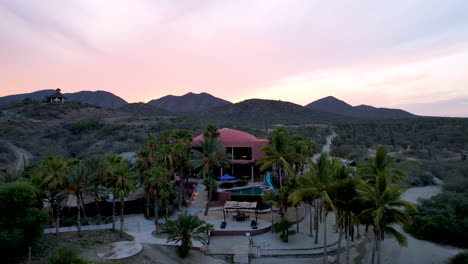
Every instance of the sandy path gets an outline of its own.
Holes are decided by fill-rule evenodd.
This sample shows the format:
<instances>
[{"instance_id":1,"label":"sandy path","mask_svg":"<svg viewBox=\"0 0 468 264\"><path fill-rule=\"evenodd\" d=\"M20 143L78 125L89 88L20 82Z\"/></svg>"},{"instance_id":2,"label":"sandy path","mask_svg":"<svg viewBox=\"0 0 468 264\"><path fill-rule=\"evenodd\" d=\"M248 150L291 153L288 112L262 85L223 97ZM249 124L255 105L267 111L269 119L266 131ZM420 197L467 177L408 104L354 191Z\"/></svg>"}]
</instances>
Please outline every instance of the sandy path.
<instances>
[{"instance_id":1,"label":"sandy path","mask_svg":"<svg viewBox=\"0 0 468 264\"><path fill-rule=\"evenodd\" d=\"M330 152L330 149L333 138L337 136L337 135L333 130L331 134L326 137L326 143L323 147L321 152L319 153L314 154L313 158L312 156L312 161L315 162L319 157L322 151L323 152Z\"/></svg>"}]
</instances>

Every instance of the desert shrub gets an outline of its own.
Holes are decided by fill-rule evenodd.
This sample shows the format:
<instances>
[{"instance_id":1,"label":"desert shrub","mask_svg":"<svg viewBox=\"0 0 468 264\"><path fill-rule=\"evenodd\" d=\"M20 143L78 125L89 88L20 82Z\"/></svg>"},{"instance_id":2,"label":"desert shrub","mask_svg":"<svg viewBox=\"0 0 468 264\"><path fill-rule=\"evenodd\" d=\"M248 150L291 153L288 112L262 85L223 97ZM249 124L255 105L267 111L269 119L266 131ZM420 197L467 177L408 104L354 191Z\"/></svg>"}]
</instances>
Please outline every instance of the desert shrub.
<instances>
[{"instance_id":1,"label":"desert shrub","mask_svg":"<svg viewBox=\"0 0 468 264\"><path fill-rule=\"evenodd\" d=\"M48 261L48 264L86 264L87 262L83 259L79 257L77 249L67 246L69 247L63 247L58 249L56 254L50 257Z\"/></svg>"},{"instance_id":2,"label":"desert shrub","mask_svg":"<svg viewBox=\"0 0 468 264\"><path fill-rule=\"evenodd\" d=\"M454 256L449 259L448 264L467 264L468 262L468 251L464 251L466 252L461 252Z\"/></svg>"},{"instance_id":3,"label":"desert shrub","mask_svg":"<svg viewBox=\"0 0 468 264\"><path fill-rule=\"evenodd\" d=\"M28 246L32 245L37 238L41 236L48 220L48 215L36 208L38 201L35 189L29 184L22 182L20 183L16 182L14 183L7 183L0 186L0 254L7 257L12 256L26 250Z\"/></svg>"},{"instance_id":4,"label":"desert shrub","mask_svg":"<svg viewBox=\"0 0 468 264\"><path fill-rule=\"evenodd\" d=\"M289 220L282 220L278 222L277 222L273 225L274 231L274 232L278 233L282 233L280 235L281 240L286 243L289 241L289 235L293 235L296 234L295 230L290 228L293 226L293 223L288 221Z\"/></svg>"},{"instance_id":5,"label":"desert shrub","mask_svg":"<svg viewBox=\"0 0 468 264\"><path fill-rule=\"evenodd\" d=\"M429 199L422 200L417 209L419 210L409 213L413 221L412 225L405 230L418 238L461 247L468 247L468 190L462 193L452 192L443 192Z\"/></svg>"},{"instance_id":6,"label":"desert shrub","mask_svg":"<svg viewBox=\"0 0 468 264\"><path fill-rule=\"evenodd\" d=\"M70 129L70 131L74 134L78 134L86 132L92 130L100 128L102 125L100 120L98 119L93 118L91 119L85 119L77 121L71 124Z\"/></svg>"},{"instance_id":7,"label":"desert shrub","mask_svg":"<svg viewBox=\"0 0 468 264\"><path fill-rule=\"evenodd\" d=\"M420 161L416 160L405 160L405 161L393 164L395 168L402 171L406 173L408 177L405 182L413 186L421 186L432 185L434 184L432 172L425 167Z\"/></svg>"}]
</instances>

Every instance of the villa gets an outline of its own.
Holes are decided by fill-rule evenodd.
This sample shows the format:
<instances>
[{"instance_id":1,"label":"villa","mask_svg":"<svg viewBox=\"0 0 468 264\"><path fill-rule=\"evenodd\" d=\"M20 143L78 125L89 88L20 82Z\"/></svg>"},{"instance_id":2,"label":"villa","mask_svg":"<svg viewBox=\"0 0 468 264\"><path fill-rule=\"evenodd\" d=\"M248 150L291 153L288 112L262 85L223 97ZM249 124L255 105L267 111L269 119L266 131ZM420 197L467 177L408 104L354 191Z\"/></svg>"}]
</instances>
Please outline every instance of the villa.
<instances>
[{"instance_id":1,"label":"villa","mask_svg":"<svg viewBox=\"0 0 468 264\"><path fill-rule=\"evenodd\" d=\"M250 181L262 181L259 168L256 166L256 162L261 158L267 156L265 152L261 151L262 147L268 143L268 139L264 138L258 138L248 133L234 129L224 128L217 131L220 133L220 140L226 148L226 152L231 154L231 167L226 169L219 168L219 176L222 176L226 173L239 178L244 177L245 179L250 178ZM201 150L198 142L203 141L203 135L201 134L193 139L192 144L192 148Z\"/></svg>"}]
</instances>

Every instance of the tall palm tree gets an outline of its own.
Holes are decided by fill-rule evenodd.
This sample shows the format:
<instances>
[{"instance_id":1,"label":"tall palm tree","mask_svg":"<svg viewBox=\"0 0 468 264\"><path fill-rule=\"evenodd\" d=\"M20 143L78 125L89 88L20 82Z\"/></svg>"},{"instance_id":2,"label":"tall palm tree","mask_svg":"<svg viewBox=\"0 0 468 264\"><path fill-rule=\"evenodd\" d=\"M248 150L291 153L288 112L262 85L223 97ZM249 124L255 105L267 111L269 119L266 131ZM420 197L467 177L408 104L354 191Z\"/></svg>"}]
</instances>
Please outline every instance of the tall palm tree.
<instances>
[{"instance_id":1,"label":"tall palm tree","mask_svg":"<svg viewBox=\"0 0 468 264\"><path fill-rule=\"evenodd\" d=\"M130 170L130 166L125 162L122 162L110 168L109 176L106 180L109 187L114 197L114 205L115 203L115 196L119 197L120 201L120 236L123 237L124 209L124 200L127 195L132 191L136 190L135 179L135 174ZM115 206L113 206L113 220L114 216Z\"/></svg>"},{"instance_id":2,"label":"tall palm tree","mask_svg":"<svg viewBox=\"0 0 468 264\"><path fill-rule=\"evenodd\" d=\"M115 231L115 216L116 200L116 196L114 193L115 182L115 178L113 174L112 175L112 170L113 170L118 167L124 162L121 156L108 154L109 155L105 155L105 159L103 163L102 171L103 177L103 184L107 189L109 194L112 194L112 231Z\"/></svg>"},{"instance_id":3,"label":"tall palm tree","mask_svg":"<svg viewBox=\"0 0 468 264\"><path fill-rule=\"evenodd\" d=\"M336 211L331 194L337 183L336 176L337 169L339 168L340 162L339 160L329 158L328 153L322 153L317 161L313 170L305 173L303 177L298 177L298 182L299 186L294 193L290 197L293 202L300 201L303 199L312 197L320 199L323 203L324 213L324 223L323 227L324 237L323 245L324 249L324 254L323 263L326 263L327 255L327 235L326 220L327 212L330 210Z\"/></svg>"},{"instance_id":4,"label":"tall palm tree","mask_svg":"<svg viewBox=\"0 0 468 264\"><path fill-rule=\"evenodd\" d=\"M86 157L83 161L84 165L88 167L90 172L90 186L88 189L89 191L94 197L98 220L98 222L101 222L101 216L99 204L100 196L103 190L103 186L105 174L105 165L106 167L105 157L102 155L93 155Z\"/></svg>"},{"instance_id":5,"label":"tall palm tree","mask_svg":"<svg viewBox=\"0 0 468 264\"><path fill-rule=\"evenodd\" d=\"M371 184L376 184L377 179L376 176L381 175L386 175L386 177L390 182L395 183L401 180L406 178L406 174L403 172L392 167L395 161L389 154L386 146L379 146L376 152L376 156L373 158L367 158L366 162L363 163L358 166L358 173L360 177L365 181Z\"/></svg>"},{"instance_id":6,"label":"tall palm tree","mask_svg":"<svg viewBox=\"0 0 468 264\"><path fill-rule=\"evenodd\" d=\"M377 263L380 264L381 260L381 240L384 240L385 233L386 234L394 237L399 244L405 246L406 244L406 237L390 225L395 224L409 225L411 222L411 218L403 209L415 210L414 205L406 201L399 199L404 190L404 186L397 184L392 184L393 177L386 173L381 173L375 176L375 184L372 184L362 181L358 188L366 207L360 214L359 217L363 222L371 224L374 232L375 252L377 252Z\"/></svg>"},{"instance_id":7,"label":"tall palm tree","mask_svg":"<svg viewBox=\"0 0 468 264\"><path fill-rule=\"evenodd\" d=\"M296 175L302 175L307 167L311 167L311 160L316 150L314 143L308 140L302 135L295 135L291 137L291 145L294 152L295 153L293 162L293 168Z\"/></svg>"},{"instance_id":8,"label":"tall palm tree","mask_svg":"<svg viewBox=\"0 0 468 264\"><path fill-rule=\"evenodd\" d=\"M82 201L81 196L87 187L88 186L89 176L90 175L88 167L82 165L78 165L71 168L69 172L65 177L65 187L69 195L73 195L76 197L77 205L77 218L78 236L81 237L81 219Z\"/></svg>"},{"instance_id":9,"label":"tall palm tree","mask_svg":"<svg viewBox=\"0 0 468 264\"><path fill-rule=\"evenodd\" d=\"M334 204L336 208L337 216L336 226L339 228L339 233L337 263L340 263L341 241L343 234L346 240L346 263L349 263L349 258L350 242L354 235L354 226L358 224L357 217L359 213L359 196L357 190L356 190L358 182L357 178L353 175L353 171L345 166L341 165L336 174L336 179L339 180L331 194Z\"/></svg>"},{"instance_id":10,"label":"tall palm tree","mask_svg":"<svg viewBox=\"0 0 468 264\"><path fill-rule=\"evenodd\" d=\"M158 220L159 206L161 195L163 188L167 185L169 181L169 177L170 173L166 168L160 166L158 167L154 167L148 170L143 173L148 177L145 183L147 192L149 193L149 196L153 198L154 208L154 215L155 231L158 232Z\"/></svg>"},{"instance_id":11,"label":"tall palm tree","mask_svg":"<svg viewBox=\"0 0 468 264\"><path fill-rule=\"evenodd\" d=\"M165 217L167 218L169 215L169 201L174 199L174 198L176 195L175 188L175 184L171 182L167 182L162 188L160 191L160 197L165 203Z\"/></svg>"},{"instance_id":12,"label":"tall palm tree","mask_svg":"<svg viewBox=\"0 0 468 264\"><path fill-rule=\"evenodd\" d=\"M282 181L284 173L292 173L293 171L291 164L296 158L296 154L293 149L290 143L290 136L284 128L278 128L273 132L269 143L263 146L262 151L268 154L266 156L258 160L257 164L261 165L259 169L264 170L271 168L276 174L279 178L281 188L283 184Z\"/></svg>"},{"instance_id":13,"label":"tall palm tree","mask_svg":"<svg viewBox=\"0 0 468 264\"><path fill-rule=\"evenodd\" d=\"M179 215L178 219L172 220L167 220L164 232L168 234L167 242L172 242L176 243L177 247L177 252L180 257L184 258L188 256L190 249L192 245L192 241L199 241L206 244L206 236L208 232L214 230L212 225L208 224L194 216L190 215L186 213L187 214Z\"/></svg>"},{"instance_id":14,"label":"tall palm tree","mask_svg":"<svg viewBox=\"0 0 468 264\"><path fill-rule=\"evenodd\" d=\"M194 168L200 168L202 173L206 175L210 178L213 178L213 172L215 168L226 168L230 167L230 155L226 153L226 149L218 138L204 137L204 141L198 141L203 151L192 150L193 159L192 164ZM208 186L208 195L204 215L208 215L209 205L211 200L212 194L212 190L210 186Z\"/></svg>"},{"instance_id":15,"label":"tall palm tree","mask_svg":"<svg viewBox=\"0 0 468 264\"><path fill-rule=\"evenodd\" d=\"M62 159L56 156L49 156L37 164L32 168L30 178L31 183L44 193L47 197L48 202L51 204L52 212L52 222L55 216L56 235L59 235L59 230L60 212L65 196L62 192L64 185L64 178L68 173L69 168L66 162Z\"/></svg>"},{"instance_id":16,"label":"tall palm tree","mask_svg":"<svg viewBox=\"0 0 468 264\"><path fill-rule=\"evenodd\" d=\"M156 141L156 140L153 136L149 135L146 142L143 148L137 152L137 159L135 163L135 167L137 171L140 175L139 182L143 184L147 181L148 176L145 175L144 172L154 167L158 163L160 163L162 159L162 155L159 150L160 142ZM150 212L150 194L147 190L146 202L147 200L146 209L146 214L149 218Z\"/></svg>"},{"instance_id":17,"label":"tall palm tree","mask_svg":"<svg viewBox=\"0 0 468 264\"><path fill-rule=\"evenodd\" d=\"M192 135L186 130L177 130L173 133L176 139L176 143L174 146L174 152L176 153L178 169L179 179L179 192L177 198L177 206L179 210L182 208L182 203L185 199L185 171L190 165L189 161L190 159L190 152L192 139Z\"/></svg>"},{"instance_id":18,"label":"tall palm tree","mask_svg":"<svg viewBox=\"0 0 468 264\"><path fill-rule=\"evenodd\" d=\"M271 231L274 232L273 228L274 222L273 206L277 206L276 197L276 192L273 190L265 190L261 196L262 200L269 206L270 206L271 214Z\"/></svg>"}]
</instances>

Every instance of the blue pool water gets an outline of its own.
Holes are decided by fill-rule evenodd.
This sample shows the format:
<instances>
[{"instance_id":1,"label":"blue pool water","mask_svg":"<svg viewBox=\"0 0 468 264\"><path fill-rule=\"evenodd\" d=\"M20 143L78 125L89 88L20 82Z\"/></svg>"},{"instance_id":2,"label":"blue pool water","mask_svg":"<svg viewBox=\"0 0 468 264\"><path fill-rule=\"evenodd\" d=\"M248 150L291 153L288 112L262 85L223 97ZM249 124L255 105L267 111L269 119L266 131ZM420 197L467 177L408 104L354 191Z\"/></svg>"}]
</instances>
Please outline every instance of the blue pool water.
<instances>
[{"instance_id":1,"label":"blue pool water","mask_svg":"<svg viewBox=\"0 0 468 264\"><path fill-rule=\"evenodd\" d=\"M231 192L233 194L252 195L260 195L262 193L262 189L258 187L249 187L251 188L247 188L236 190L232 190L228 191Z\"/></svg>"}]
</instances>

